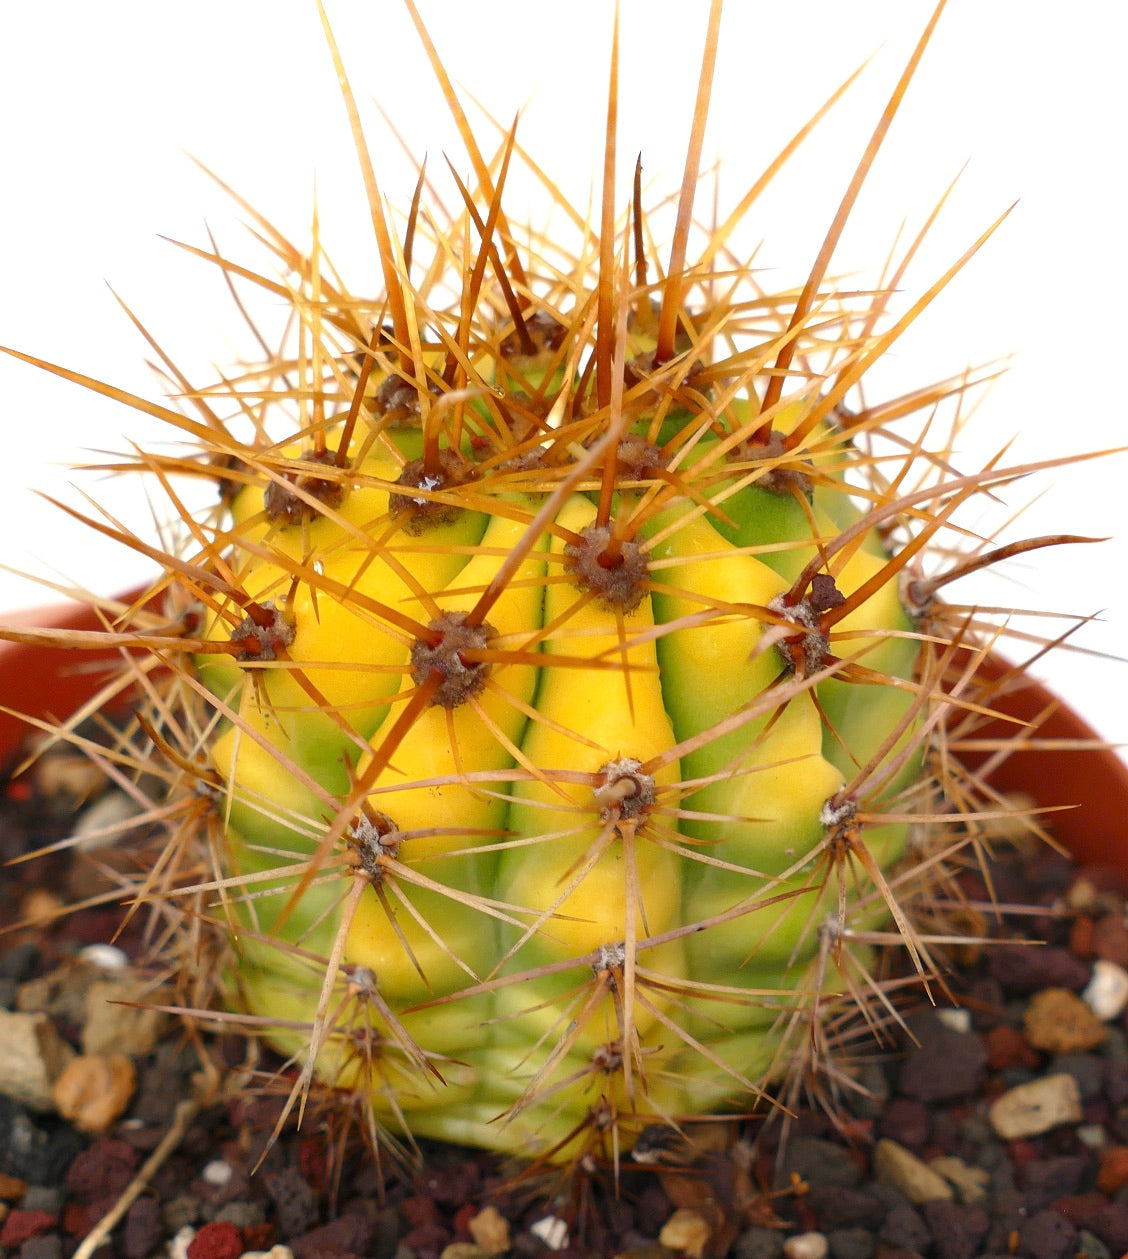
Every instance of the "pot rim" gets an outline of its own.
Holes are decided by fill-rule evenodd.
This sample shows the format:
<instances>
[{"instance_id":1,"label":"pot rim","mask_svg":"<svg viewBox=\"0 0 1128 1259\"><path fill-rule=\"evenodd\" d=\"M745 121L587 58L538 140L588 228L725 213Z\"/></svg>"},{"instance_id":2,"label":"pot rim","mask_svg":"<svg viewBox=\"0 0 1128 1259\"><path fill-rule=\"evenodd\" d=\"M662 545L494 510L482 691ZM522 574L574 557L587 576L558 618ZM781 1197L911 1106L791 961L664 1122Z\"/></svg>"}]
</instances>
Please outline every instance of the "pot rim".
<instances>
[{"instance_id":1,"label":"pot rim","mask_svg":"<svg viewBox=\"0 0 1128 1259\"><path fill-rule=\"evenodd\" d=\"M37 727L20 715L43 721L65 721L94 695L107 678L108 670L121 656L113 649L74 652L56 647L0 640L0 765L8 761ZM75 601L0 613L0 623L8 627L92 630L105 629L105 622L91 606Z\"/></svg>"}]
</instances>

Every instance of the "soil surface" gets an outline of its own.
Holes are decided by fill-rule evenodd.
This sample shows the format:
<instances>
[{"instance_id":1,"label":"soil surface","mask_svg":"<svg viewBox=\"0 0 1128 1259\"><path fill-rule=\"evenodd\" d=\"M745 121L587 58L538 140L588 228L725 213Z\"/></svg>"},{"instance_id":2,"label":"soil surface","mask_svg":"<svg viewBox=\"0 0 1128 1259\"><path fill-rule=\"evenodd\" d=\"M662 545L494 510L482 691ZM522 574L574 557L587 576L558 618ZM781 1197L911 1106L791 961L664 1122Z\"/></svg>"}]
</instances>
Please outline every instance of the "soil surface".
<instances>
[{"instance_id":1,"label":"soil surface","mask_svg":"<svg viewBox=\"0 0 1128 1259\"><path fill-rule=\"evenodd\" d=\"M0 873L0 924L32 920L0 936L0 1258L97 1259L234 1259L249 1252L271 1252L271 1259L479 1259L540 1254L753 1259L969 1259L985 1255L1117 1257L1128 1252L1128 939L1125 879L1115 870L1078 868L1045 849L999 856L987 874L971 870L961 878L969 902L1032 906L993 922L1000 944L966 951L948 987L910 1012L894 1043L877 1047L857 1075L863 1090L845 1097L837 1125L816 1109L798 1113L781 1150L779 1124L760 1119L694 1128L694 1149L670 1131L647 1134L648 1164L626 1160L617 1185L605 1171L531 1174L481 1152L428 1144L420 1169L378 1164L353 1140L341 1113L316 1113L270 1142L284 1097L255 1082L272 1074L268 1057L234 1099L221 1086L245 1066L245 1045L234 1038L195 1040L173 1021L153 1017L127 968L145 946L139 917L119 932L121 911L107 892L108 862L100 855L7 865ZM8 863L67 836L99 788L64 758L48 771L0 781L0 861ZM60 906L100 895L109 900L60 917Z\"/></svg>"}]
</instances>

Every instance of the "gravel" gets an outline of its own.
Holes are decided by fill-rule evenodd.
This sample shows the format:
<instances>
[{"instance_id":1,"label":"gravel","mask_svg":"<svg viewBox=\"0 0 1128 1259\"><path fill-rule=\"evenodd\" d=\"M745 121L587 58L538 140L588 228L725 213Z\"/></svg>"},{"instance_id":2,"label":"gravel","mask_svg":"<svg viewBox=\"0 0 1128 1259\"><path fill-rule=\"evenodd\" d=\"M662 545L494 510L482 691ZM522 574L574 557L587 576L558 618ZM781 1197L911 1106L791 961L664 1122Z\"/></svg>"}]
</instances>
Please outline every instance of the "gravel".
<instances>
[{"instance_id":1,"label":"gravel","mask_svg":"<svg viewBox=\"0 0 1128 1259\"><path fill-rule=\"evenodd\" d=\"M755 1117L692 1170L624 1165L617 1198L610 1177L573 1177L574 1195L548 1202L491 1154L436 1144L425 1146L422 1170L379 1169L328 1121L284 1129L276 1145L268 1144L282 1105L276 1091L246 1092L201 1109L96 1253L98 1259L236 1259L243 1255L289 1259L488 1259L490 1255L564 1259L595 1254L657 1259L674 1254L657 1240L704 1238L699 1259L794 1259L825 1254L832 1259L974 1259L978 1256L1114 1259L1128 1251L1128 1020L1122 1003L1111 1005L1128 964L1127 887L1116 871L1074 868L1058 857L1008 855L996 858L990 880L1008 902L1037 904L1040 912L1000 923L1000 940L949 981L964 1015L922 1004L908 1013L901 1042L878 1053L863 1072L870 1091L836 1127L823 1113L801 1110L787 1127ZM199 1051L175 1027L141 1028L134 1013L127 1052L137 1079L126 1106L104 1132L81 1132L48 1107L34 1109L0 1091L0 1259L67 1259L121 1195L165 1136L201 1070ZM137 922L116 938L117 912L95 908L8 935L0 948L0 1008L15 1012L35 997L58 1040L79 1054L90 1031L85 998L92 985L86 946L111 941L129 958L140 949ZM0 859L9 859L67 834L72 802L44 799L21 780L0 785ZM74 877L62 857L48 867L15 864L0 877L0 921L16 921L29 900L66 902ZM240 1060L227 1042L205 1038L206 1051L220 1064ZM982 876L968 872L963 889L972 900L985 894ZM1044 946L1026 945L1036 926Z\"/></svg>"}]
</instances>

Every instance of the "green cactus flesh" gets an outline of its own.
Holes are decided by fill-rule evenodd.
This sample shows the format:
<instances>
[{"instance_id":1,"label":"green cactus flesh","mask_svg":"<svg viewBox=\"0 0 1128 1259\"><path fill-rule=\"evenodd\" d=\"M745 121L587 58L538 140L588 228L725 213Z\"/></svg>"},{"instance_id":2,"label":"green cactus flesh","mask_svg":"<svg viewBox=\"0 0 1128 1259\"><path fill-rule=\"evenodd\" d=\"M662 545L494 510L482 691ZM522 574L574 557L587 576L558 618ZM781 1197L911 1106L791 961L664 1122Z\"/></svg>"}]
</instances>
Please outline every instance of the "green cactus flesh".
<instances>
[{"instance_id":1,"label":"green cactus flesh","mask_svg":"<svg viewBox=\"0 0 1128 1259\"><path fill-rule=\"evenodd\" d=\"M749 386L726 404L668 405L648 382L513 455L497 423L507 396L491 378L491 403L464 407L462 439L425 442L426 428L375 423L353 434L346 460L302 460L300 443L234 494L224 556L238 599L218 603L210 637L231 633L238 650L196 661L222 715L210 755L224 790L228 872L246 884L231 906L239 928L238 1002L280 1026L321 1026L319 1072L333 1085L370 1090L376 1113L426 1135L509 1149L572 1148L580 1135L621 1128L624 1145L643 1124L743 1103L784 1067L801 1016L836 987L823 965L828 935L875 921L874 884L859 890L831 853L860 805L872 813L914 775L911 677L918 648L898 598L896 575L844 476L856 459L849 438L821 423L796 454L756 454L746 440L764 424ZM906 826L889 823L853 839L883 869L903 852ZM904 763L868 800L845 790L873 758ZM553 356L523 364L522 394L555 378L555 398L570 397ZM821 400L815 391L777 407L773 434L797 430ZM325 1002L322 981L340 931L341 986ZM278 1032L275 1042L301 1056L309 1032Z\"/></svg>"}]
</instances>

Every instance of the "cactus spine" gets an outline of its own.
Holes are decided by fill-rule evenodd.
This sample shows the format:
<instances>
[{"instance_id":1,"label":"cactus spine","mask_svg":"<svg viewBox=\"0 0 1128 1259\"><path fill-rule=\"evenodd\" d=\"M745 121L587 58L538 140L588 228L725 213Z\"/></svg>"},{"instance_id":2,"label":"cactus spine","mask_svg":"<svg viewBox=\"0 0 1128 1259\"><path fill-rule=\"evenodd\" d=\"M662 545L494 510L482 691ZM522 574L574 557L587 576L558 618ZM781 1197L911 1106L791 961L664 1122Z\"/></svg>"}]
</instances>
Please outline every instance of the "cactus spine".
<instances>
[{"instance_id":1,"label":"cactus spine","mask_svg":"<svg viewBox=\"0 0 1128 1259\"><path fill-rule=\"evenodd\" d=\"M644 203L637 181L624 218L608 177L601 230L586 232L569 260L510 229L501 198L514 149L512 132L489 159L470 142L477 186L457 185L464 209L439 227L414 204L401 233L372 194L386 291L372 299L347 292L316 247L306 256L264 224L285 281L211 259L292 303L296 331L270 358L203 392L169 368L197 417L135 400L199 441L203 457L142 456L166 487L180 474L217 478L222 504L201 520L184 513L183 542L150 592L117 621L122 646L146 648L144 731L167 756L173 860L138 888L165 915L184 905L216 926L218 995L300 1067L299 1091L319 1083L362 1099L379 1127L558 1158L619 1155L645 1125L751 1106L779 1078L814 1088L836 1028L894 1017L879 953L896 939L925 976L935 967L929 937L910 923L910 905L944 877L936 851L956 844L937 817L933 754L952 676L965 691L980 652L973 619L946 615L934 597L946 574L922 567L921 551L946 533L954 507L1017 470L958 476L943 453L896 429L965 391L966 379L852 413L844 400L930 297L896 321L884 319L888 291L864 299L833 290L825 250L802 293L765 294L748 269L719 265L725 241L715 238L698 266L685 253L696 171L691 161L664 278L648 284ZM706 98L720 8L714 4L701 77ZM830 246L847 218L849 198L832 219Z\"/></svg>"}]
</instances>

